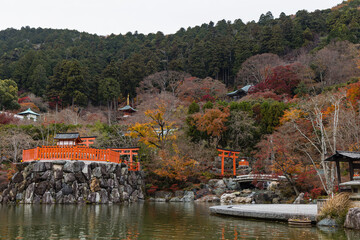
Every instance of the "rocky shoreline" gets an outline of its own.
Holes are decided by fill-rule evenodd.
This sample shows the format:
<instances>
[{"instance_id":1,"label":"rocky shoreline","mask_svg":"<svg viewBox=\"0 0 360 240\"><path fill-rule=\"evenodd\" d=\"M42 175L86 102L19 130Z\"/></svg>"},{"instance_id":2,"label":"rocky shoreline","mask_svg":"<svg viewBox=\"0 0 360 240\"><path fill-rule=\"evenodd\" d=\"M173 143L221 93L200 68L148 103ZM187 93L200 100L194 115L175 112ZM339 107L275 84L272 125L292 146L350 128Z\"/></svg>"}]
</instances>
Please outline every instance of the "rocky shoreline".
<instances>
[{"instance_id":1,"label":"rocky shoreline","mask_svg":"<svg viewBox=\"0 0 360 240\"><path fill-rule=\"evenodd\" d=\"M218 202L231 204L242 203L247 203L266 204L270 203L275 204L284 203L289 200L282 196L280 191L277 188L277 183L270 184L267 188L262 190L258 189L241 189L241 185L230 178L225 178L223 179L211 179L208 183L203 185L201 189L195 189L191 191L177 191L173 192L167 191L158 191L148 200L155 202L189 202L193 201L198 202Z\"/></svg>"},{"instance_id":2,"label":"rocky shoreline","mask_svg":"<svg viewBox=\"0 0 360 240\"><path fill-rule=\"evenodd\" d=\"M51 204L82 204L90 203L103 204L127 202L134 202L145 199L144 192L144 172L139 172L129 171L125 164L104 163L76 161L59 161L45 162L35 161L28 163L22 163L17 165L18 171L13 176L7 186L0 195L0 203L19 203L30 204L34 203Z\"/></svg>"}]
</instances>

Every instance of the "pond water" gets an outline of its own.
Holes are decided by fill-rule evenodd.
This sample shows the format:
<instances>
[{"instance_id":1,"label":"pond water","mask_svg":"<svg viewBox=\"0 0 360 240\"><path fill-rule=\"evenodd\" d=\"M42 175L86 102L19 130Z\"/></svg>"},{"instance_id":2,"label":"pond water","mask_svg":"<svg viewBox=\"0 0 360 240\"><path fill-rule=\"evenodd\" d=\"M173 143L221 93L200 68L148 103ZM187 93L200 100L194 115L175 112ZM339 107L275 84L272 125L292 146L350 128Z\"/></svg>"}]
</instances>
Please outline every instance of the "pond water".
<instances>
[{"instance_id":1,"label":"pond water","mask_svg":"<svg viewBox=\"0 0 360 240\"><path fill-rule=\"evenodd\" d=\"M315 227L303 228L288 227L287 223L253 220L213 215L209 213L210 204L182 203L139 203L127 205L20 205L16 206L0 205L0 239L235 239L302 239L306 240L315 239L360 239L360 232L329 229L319 229Z\"/></svg>"}]
</instances>

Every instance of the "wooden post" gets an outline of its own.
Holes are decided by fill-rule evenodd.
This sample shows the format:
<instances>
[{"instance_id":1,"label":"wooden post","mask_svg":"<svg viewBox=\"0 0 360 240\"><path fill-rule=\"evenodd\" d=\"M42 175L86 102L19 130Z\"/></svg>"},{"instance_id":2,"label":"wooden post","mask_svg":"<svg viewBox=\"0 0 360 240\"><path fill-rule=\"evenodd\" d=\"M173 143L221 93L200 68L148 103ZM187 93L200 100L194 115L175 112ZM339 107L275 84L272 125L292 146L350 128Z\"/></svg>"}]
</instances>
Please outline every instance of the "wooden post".
<instances>
[{"instance_id":1,"label":"wooden post","mask_svg":"<svg viewBox=\"0 0 360 240\"><path fill-rule=\"evenodd\" d=\"M336 160L337 175L338 177L338 185L340 185L341 181L341 175L340 168L340 164L338 160Z\"/></svg>"},{"instance_id":2,"label":"wooden post","mask_svg":"<svg viewBox=\"0 0 360 240\"><path fill-rule=\"evenodd\" d=\"M39 158L39 147L37 147L36 150L36 159L34 160L38 160Z\"/></svg>"},{"instance_id":3,"label":"wooden post","mask_svg":"<svg viewBox=\"0 0 360 240\"><path fill-rule=\"evenodd\" d=\"M235 151L233 154L233 158L232 156L233 160L233 173L235 177L236 175L236 160L235 162L236 158Z\"/></svg>"},{"instance_id":4,"label":"wooden post","mask_svg":"<svg viewBox=\"0 0 360 240\"><path fill-rule=\"evenodd\" d=\"M130 165L131 165L133 161L133 157L132 150L130 150Z\"/></svg>"},{"instance_id":5,"label":"wooden post","mask_svg":"<svg viewBox=\"0 0 360 240\"><path fill-rule=\"evenodd\" d=\"M223 177L224 173L224 162L225 154L223 151L221 157L222 157L221 170L221 174Z\"/></svg>"},{"instance_id":6,"label":"wooden post","mask_svg":"<svg viewBox=\"0 0 360 240\"><path fill-rule=\"evenodd\" d=\"M353 181L354 171L353 165L353 161L350 160L349 163L350 178L350 181Z\"/></svg>"}]
</instances>

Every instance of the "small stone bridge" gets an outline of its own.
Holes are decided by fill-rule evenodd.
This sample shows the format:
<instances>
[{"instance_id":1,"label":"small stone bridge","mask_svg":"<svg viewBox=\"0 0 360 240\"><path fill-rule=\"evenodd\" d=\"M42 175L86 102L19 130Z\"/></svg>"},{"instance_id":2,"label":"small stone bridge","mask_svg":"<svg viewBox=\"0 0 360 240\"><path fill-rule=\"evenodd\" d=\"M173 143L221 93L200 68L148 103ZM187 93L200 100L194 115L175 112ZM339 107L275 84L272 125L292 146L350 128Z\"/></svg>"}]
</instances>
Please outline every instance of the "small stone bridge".
<instances>
[{"instance_id":1,"label":"small stone bridge","mask_svg":"<svg viewBox=\"0 0 360 240\"><path fill-rule=\"evenodd\" d=\"M250 175L245 175L235 176L237 177L232 180L234 181L242 183L243 182L251 182L255 180L258 181L266 182L271 181L282 181L286 180L286 178L285 176L281 176L269 174L248 174Z\"/></svg>"}]
</instances>

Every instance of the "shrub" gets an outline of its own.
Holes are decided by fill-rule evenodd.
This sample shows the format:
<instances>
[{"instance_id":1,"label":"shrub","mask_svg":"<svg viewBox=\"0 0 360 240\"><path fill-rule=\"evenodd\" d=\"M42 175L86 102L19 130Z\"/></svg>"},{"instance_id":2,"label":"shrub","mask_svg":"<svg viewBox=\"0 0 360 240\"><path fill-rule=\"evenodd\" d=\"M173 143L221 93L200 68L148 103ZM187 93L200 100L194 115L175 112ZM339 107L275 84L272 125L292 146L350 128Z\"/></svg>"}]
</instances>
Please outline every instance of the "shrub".
<instances>
[{"instance_id":1,"label":"shrub","mask_svg":"<svg viewBox=\"0 0 360 240\"><path fill-rule=\"evenodd\" d=\"M154 185L153 185L147 189L147 194L149 195L153 194L157 191L159 187Z\"/></svg>"},{"instance_id":2,"label":"shrub","mask_svg":"<svg viewBox=\"0 0 360 240\"><path fill-rule=\"evenodd\" d=\"M8 180L12 180L11 179L17 171L16 166L15 164L10 164L8 168L7 169L7 176Z\"/></svg>"},{"instance_id":3,"label":"shrub","mask_svg":"<svg viewBox=\"0 0 360 240\"><path fill-rule=\"evenodd\" d=\"M344 221L345 221L346 215L350 207L351 208L352 207L352 203L350 199L350 193L341 193L336 195L325 203L318 216L318 220L321 220L327 218L335 219L336 221L339 225L343 225Z\"/></svg>"},{"instance_id":4,"label":"shrub","mask_svg":"<svg viewBox=\"0 0 360 240\"><path fill-rule=\"evenodd\" d=\"M203 102L209 102L207 101L214 102L215 100L216 99L212 96L208 94L207 94L203 96L202 96L200 101Z\"/></svg>"},{"instance_id":5,"label":"shrub","mask_svg":"<svg viewBox=\"0 0 360 240\"><path fill-rule=\"evenodd\" d=\"M317 187L313 188L310 192L310 195L312 199L317 199L321 194L322 196L323 190L323 189L319 187Z\"/></svg>"},{"instance_id":6,"label":"shrub","mask_svg":"<svg viewBox=\"0 0 360 240\"><path fill-rule=\"evenodd\" d=\"M3 124L17 124L19 120L19 119L14 117L12 114L6 113L0 113L0 125Z\"/></svg>"}]
</instances>

